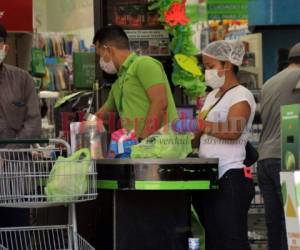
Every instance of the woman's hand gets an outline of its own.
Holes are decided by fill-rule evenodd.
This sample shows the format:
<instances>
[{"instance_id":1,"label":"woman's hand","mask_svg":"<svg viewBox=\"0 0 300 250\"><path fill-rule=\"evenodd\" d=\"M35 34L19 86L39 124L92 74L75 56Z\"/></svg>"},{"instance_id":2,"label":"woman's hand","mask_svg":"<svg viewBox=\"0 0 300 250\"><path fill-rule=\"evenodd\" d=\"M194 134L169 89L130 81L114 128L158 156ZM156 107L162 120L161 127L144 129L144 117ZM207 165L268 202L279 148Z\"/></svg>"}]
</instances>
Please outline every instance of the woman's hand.
<instances>
[{"instance_id":1,"label":"woman's hand","mask_svg":"<svg viewBox=\"0 0 300 250\"><path fill-rule=\"evenodd\" d=\"M205 122L202 118L198 118L197 123L198 123L198 127L197 131L194 132L194 138L192 140L192 147L193 149L198 148L199 148L200 144L200 141L201 137L203 134L205 128L204 126Z\"/></svg>"}]
</instances>

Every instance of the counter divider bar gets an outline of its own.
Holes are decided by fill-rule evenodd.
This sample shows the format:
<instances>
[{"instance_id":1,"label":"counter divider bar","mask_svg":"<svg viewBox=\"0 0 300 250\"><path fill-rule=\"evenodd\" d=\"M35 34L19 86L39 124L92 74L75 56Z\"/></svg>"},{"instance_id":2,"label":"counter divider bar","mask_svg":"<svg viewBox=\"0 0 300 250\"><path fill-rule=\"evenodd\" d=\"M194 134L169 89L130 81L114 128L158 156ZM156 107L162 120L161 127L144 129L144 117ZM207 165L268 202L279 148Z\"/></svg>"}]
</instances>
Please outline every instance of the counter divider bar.
<instances>
[{"instance_id":1,"label":"counter divider bar","mask_svg":"<svg viewBox=\"0 0 300 250\"><path fill-rule=\"evenodd\" d=\"M122 190L123 189L147 190L207 190L211 189L211 182L207 180L187 181L135 181L135 188L119 188L119 186L118 181L114 180L98 180L97 184L97 188L100 189L111 189L113 190L118 189Z\"/></svg>"}]
</instances>

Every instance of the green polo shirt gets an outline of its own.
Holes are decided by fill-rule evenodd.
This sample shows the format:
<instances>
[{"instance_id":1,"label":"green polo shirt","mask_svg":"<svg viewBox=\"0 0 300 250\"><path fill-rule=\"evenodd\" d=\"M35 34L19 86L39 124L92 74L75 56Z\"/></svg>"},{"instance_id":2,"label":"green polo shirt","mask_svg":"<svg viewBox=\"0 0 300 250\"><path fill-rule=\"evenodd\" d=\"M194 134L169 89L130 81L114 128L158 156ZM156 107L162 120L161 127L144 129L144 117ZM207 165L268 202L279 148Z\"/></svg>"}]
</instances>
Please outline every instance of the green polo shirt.
<instances>
[{"instance_id":1,"label":"green polo shirt","mask_svg":"<svg viewBox=\"0 0 300 250\"><path fill-rule=\"evenodd\" d=\"M105 104L108 108L116 110L119 114L122 122L122 127L128 130L134 129L138 135L142 132L145 126L145 122L150 106L150 102L146 90L151 87L157 84L163 84L165 85L168 101L168 108L163 122L164 124L174 120L178 117L175 104L167 77L161 63L153 58L146 56L139 56L133 52L125 61L118 72L118 78L113 85L108 98Z\"/></svg>"}]
</instances>

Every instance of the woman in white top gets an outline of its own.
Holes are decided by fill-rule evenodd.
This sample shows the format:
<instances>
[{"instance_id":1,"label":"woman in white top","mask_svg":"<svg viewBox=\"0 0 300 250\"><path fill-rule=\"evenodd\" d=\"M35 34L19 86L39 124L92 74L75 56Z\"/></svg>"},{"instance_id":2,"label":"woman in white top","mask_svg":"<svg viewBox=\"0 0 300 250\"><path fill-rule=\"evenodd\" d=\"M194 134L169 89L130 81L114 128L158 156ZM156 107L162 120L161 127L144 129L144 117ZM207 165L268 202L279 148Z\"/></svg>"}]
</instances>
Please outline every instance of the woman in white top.
<instances>
[{"instance_id":1,"label":"woman in white top","mask_svg":"<svg viewBox=\"0 0 300 250\"><path fill-rule=\"evenodd\" d=\"M245 54L243 42L217 41L209 45L202 53L205 70L206 84L214 90L209 93L200 114L200 141L199 156L209 158L219 158L219 189L205 192L196 192L193 196L193 203L203 223L206 230L207 240L207 245L206 249L221 250L249 250L250 248L247 235L248 229L247 223L248 213L251 201L254 195L254 188L253 181L243 162L246 155L245 148L254 117L256 105L252 93L247 89L239 84L236 74Z\"/></svg>"}]
</instances>

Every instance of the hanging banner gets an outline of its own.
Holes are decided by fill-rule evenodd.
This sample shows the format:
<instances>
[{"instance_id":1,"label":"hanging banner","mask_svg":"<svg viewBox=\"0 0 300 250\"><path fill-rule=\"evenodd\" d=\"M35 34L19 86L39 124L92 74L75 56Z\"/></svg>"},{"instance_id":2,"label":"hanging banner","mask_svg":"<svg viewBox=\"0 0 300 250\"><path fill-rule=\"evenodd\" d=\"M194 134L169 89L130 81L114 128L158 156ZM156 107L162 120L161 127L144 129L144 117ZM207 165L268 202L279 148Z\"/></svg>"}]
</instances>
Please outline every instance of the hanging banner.
<instances>
[{"instance_id":1,"label":"hanging banner","mask_svg":"<svg viewBox=\"0 0 300 250\"><path fill-rule=\"evenodd\" d=\"M207 10L208 20L233 20L248 19L248 0L207 0Z\"/></svg>"},{"instance_id":2,"label":"hanging banner","mask_svg":"<svg viewBox=\"0 0 300 250\"><path fill-rule=\"evenodd\" d=\"M0 23L6 27L7 31L12 32L32 32L33 30L33 11L32 0L0 0Z\"/></svg>"},{"instance_id":3,"label":"hanging banner","mask_svg":"<svg viewBox=\"0 0 300 250\"><path fill-rule=\"evenodd\" d=\"M132 50L143 55L158 56L169 56L170 54L169 43L170 43L169 34L164 30L156 30L152 29L154 30L125 30L127 35L128 35L130 42L130 46L131 50Z\"/></svg>"}]
</instances>

